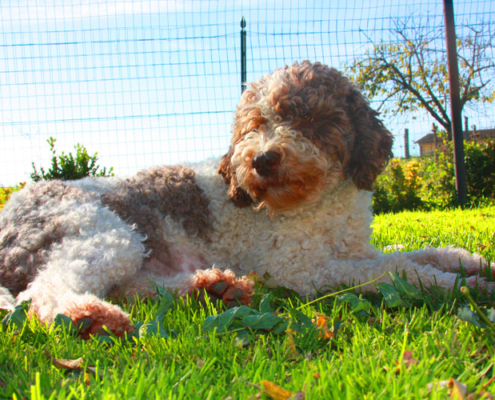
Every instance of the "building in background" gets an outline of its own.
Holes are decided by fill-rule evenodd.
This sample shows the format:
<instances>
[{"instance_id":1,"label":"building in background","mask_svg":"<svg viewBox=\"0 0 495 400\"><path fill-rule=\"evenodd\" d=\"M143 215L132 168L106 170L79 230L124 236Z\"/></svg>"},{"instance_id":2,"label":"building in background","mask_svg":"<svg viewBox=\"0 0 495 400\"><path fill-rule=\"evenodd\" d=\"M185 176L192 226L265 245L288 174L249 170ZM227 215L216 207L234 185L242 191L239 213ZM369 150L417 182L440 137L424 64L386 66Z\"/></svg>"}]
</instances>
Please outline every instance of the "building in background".
<instances>
[{"instance_id":1,"label":"building in background","mask_svg":"<svg viewBox=\"0 0 495 400\"><path fill-rule=\"evenodd\" d=\"M424 136L415 142L420 148L420 156L424 156L433 154L438 147L439 144L443 142L442 138L438 136L436 131L435 131ZM469 141L480 141L489 138L495 137L495 128L489 129L485 129L477 130L475 126L473 130L464 131L464 140Z\"/></svg>"}]
</instances>

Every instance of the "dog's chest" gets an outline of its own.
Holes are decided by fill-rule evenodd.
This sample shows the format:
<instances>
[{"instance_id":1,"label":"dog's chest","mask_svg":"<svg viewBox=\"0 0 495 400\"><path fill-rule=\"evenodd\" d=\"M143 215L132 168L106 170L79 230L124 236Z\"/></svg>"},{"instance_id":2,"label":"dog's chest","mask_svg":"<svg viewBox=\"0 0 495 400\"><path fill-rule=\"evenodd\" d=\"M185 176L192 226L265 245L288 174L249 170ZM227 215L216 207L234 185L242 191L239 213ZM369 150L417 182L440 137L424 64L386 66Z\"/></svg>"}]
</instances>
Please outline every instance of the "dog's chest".
<instances>
[{"instance_id":1,"label":"dog's chest","mask_svg":"<svg viewBox=\"0 0 495 400\"><path fill-rule=\"evenodd\" d=\"M265 212L256 212L250 209L233 212L230 216L223 215L214 226L214 233L205 250L212 263L240 270L244 273L255 271L259 273L269 272L273 266L288 265L298 266L303 262L316 263L320 264L331 255L347 249L342 236L338 233L343 231L346 224L346 217L330 215L322 210L310 210L295 217L277 217L272 221Z\"/></svg>"}]
</instances>

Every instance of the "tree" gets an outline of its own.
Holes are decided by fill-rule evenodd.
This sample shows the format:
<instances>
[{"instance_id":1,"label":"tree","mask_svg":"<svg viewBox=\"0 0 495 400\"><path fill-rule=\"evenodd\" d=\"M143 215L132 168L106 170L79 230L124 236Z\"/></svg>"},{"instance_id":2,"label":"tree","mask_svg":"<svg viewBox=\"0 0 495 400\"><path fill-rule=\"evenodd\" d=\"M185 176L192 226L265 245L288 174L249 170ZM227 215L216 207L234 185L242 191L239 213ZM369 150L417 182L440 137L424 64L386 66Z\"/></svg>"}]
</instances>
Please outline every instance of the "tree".
<instances>
[{"instance_id":1,"label":"tree","mask_svg":"<svg viewBox=\"0 0 495 400\"><path fill-rule=\"evenodd\" d=\"M428 22L421 27L415 26L409 18L405 21L395 21L395 28L391 30L392 41L375 44L368 36L368 39L373 46L363 57L353 61L349 68L352 80L356 82L370 98L381 101L379 108L387 113L398 114L425 109L447 132L451 133L451 122L448 111L449 91L447 61L443 28L428 28ZM461 107L478 103L491 102L495 101L495 87L493 79L495 75L495 64L490 54L495 43L495 31L490 24L482 23L477 25L461 26L457 31L468 31L467 35L457 40L459 64Z\"/></svg>"}]
</instances>

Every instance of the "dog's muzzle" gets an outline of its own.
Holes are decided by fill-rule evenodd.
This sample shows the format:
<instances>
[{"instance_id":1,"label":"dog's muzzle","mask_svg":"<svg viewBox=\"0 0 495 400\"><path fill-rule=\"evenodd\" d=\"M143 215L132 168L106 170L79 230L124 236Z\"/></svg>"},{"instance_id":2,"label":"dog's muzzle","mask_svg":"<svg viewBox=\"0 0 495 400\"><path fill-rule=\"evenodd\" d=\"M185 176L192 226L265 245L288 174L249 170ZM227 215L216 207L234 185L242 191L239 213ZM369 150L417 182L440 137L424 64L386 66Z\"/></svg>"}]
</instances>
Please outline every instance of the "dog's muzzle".
<instances>
[{"instance_id":1,"label":"dog's muzzle","mask_svg":"<svg viewBox=\"0 0 495 400\"><path fill-rule=\"evenodd\" d=\"M260 153L255 155L255 156L252 160L252 166L260 176L266 177L271 176L276 169L280 165L281 157L279 153L269 151L269 152Z\"/></svg>"}]
</instances>

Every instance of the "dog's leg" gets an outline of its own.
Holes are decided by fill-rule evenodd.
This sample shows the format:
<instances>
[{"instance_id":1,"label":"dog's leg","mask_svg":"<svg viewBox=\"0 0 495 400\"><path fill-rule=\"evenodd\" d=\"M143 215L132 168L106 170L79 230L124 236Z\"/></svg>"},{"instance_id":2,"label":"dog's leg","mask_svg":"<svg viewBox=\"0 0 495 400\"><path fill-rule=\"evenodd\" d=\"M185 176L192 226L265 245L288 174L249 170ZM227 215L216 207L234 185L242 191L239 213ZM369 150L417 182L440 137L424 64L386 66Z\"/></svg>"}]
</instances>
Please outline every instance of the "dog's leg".
<instances>
[{"instance_id":1,"label":"dog's leg","mask_svg":"<svg viewBox=\"0 0 495 400\"><path fill-rule=\"evenodd\" d=\"M191 293L197 293L201 297L206 292L212 300L222 300L225 305L230 308L240 305L246 305L250 303L253 292L253 282L245 277L237 278L232 270L227 270L223 271L215 268L205 270L197 271L193 278L189 291Z\"/></svg>"},{"instance_id":2,"label":"dog's leg","mask_svg":"<svg viewBox=\"0 0 495 400\"><path fill-rule=\"evenodd\" d=\"M461 262L469 278L466 279L466 285L470 287L478 286L490 292L494 291L494 282L488 282L486 278L480 276L480 267L484 261L478 256L472 256L465 250L453 248L423 249L408 253L402 253L382 254L376 260L378 269L383 269L383 266L388 266L387 270L400 274L404 273L407 277L408 281L418 286L420 283L425 287L433 286L437 285L445 289L452 289L460 277L459 272Z\"/></svg>"},{"instance_id":3,"label":"dog's leg","mask_svg":"<svg viewBox=\"0 0 495 400\"><path fill-rule=\"evenodd\" d=\"M473 276L482 274L488 266L492 277L495 277L495 263L490 263L490 264L477 254L472 254L465 250L460 248L450 247L445 247L443 248L428 248L412 251L402 255L419 264L425 265L429 264L445 272L461 272L461 269L468 276Z\"/></svg>"},{"instance_id":4,"label":"dog's leg","mask_svg":"<svg viewBox=\"0 0 495 400\"><path fill-rule=\"evenodd\" d=\"M333 290L342 283L351 286L365 283L377 278L381 277L379 281L392 282L388 272L397 273L401 276L404 272L409 282L417 286L421 283L424 287L437 286L447 289L453 289L460 276L451 270L443 271L434 264L416 262L416 255L412 256L408 253L381 254L374 258L359 260L338 260L332 259L317 266L308 265L303 268L298 268L285 264L283 268L270 270L272 277L280 284L303 294L312 296L318 289ZM466 279L466 284L472 287L477 285L491 292L494 288L494 283L478 276L473 276ZM364 286L364 290L374 290L374 284Z\"/></svg>"},{"instance_id":5,"label":"dog's leg","mask_svg":"<svg viewBox=\"0 0 495 400\"><path fill-rule=\"evenodd\" d=\"M107 221L106 226L97 226L89 231L80 230L79 235L64 238L61 243L54 244L45 266L26 290L18 294L18 302L31 299L31 312L37 315L41 321L51 323L57 314L69 315L77 326L81 328L80 332L83 337L102 332L104 325L119 336L132 330L132 325L127 314L118 307L102 300L114 285L118 285L136 274L142 263L144 248L141 237L123 224L116 225Z\"/></svg>"},{"instance_id":6,"label":"dog's leg","mask_svg":"<svg viewBox=\"0 0 495 400\"><path fill-rule=\"evenodd\" d=\"M187 272L181 273L171 276L162 276L155 274L147 274L143 271L136 276L132 282L127 282L124 287L118 288L110 294L116 296L133 297L137 295L155 295L155 290L154 285L164 288L181 296L192 295L203 301L205 293L209 296L211 300L222 300L227 307L232 307L240 305L246 305L250 303L253 292L253 282L245 277L237 278L232 270L222 270L215 268L203 270L198 270L194 273Z\"/></svg>"}]
</instances>

